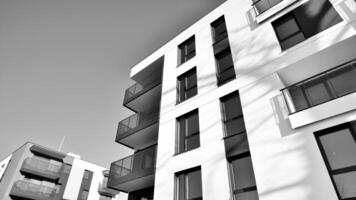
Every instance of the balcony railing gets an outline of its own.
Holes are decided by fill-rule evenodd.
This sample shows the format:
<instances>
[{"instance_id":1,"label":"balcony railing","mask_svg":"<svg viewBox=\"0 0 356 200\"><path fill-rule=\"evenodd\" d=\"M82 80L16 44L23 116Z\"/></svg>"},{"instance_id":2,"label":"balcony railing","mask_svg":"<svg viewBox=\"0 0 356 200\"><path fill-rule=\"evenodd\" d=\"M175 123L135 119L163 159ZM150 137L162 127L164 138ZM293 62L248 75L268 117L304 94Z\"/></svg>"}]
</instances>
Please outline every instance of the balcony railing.
<instances>
[{"instance_id":1,"label":"balcony railing","mask_svg":"<svg viewBox=\"0 0 356 200\"><path fill-rule=\"evenodd\" d=\"M30 199L49 200L54 198L56 195L57 188L53 187L50 187L37 184L22 180L18 181L14 184L10 193L10 195Z\"/></svg>"},{"instance_id":2,"label":"balcony railing","mask_svg":"<svg viewBox=\"0 0 356 200\"><path fill-rule=\"evenodd\" d=\"M259 15L263 13L279 3L283 1L284 0L253 0L253 2L252 6L253 6L257 16L258 15Z\"/></svg>"},{"instance_id":3,"label":"balcony railing","mask_svg":"<svg viewBox=\"0 0 356 200\"><path fill-rule=\"evenodd\" d=\"M117 138L121 137L122 136L126 133L130 132L137 129L137 128L144 127L147 125L149 125L157 121L158 121L159 114L158 109L154 111L152 111L144 112L135 114L119 122L117 133Z\"/></svg>"},{"instance_id":4,"label":"balcony railing","mask_svg":"<svg viewBox=\"0 0 356 200\"><path fill-rule=\"evenodd\" d=\"M321 104L346 95L352 93L356 91L356 60L347 63L302 81L296 84L290 86L282 90L285 100L288 106L289 112L290 114L307 109L314 106Z\"/></svg>"},{"instance_id":5,"label":"balcony railing","mask_svg":"<svg viewBox=\"0 0 356 200\"><path fill-rule=\"evenodd\" d=\"M124 103L126 103L133 99L135 97L139 95L161 83L161 80L159 79L154 79L156 80L151 80L144 84L137 83L128 88L125 92Z\"/></svg>"},{"instance_id":6,"label":"balcony railing","mask_svg":"<svg viewBox=\"0 0 356 200\"><path fill-rule=\"evenodd\" d=\"M40 175L45 176L49 178L54 178L58 177L61 169L62 165L61 163L56 164L58 165L52 163L49 161L34 157L30 157L25 159L22 166L21 171L24 171L28 173L35 173L36 175Z\"/></svg>"},{"instance_id":7,"label":"balcony railing","mask_svg":"<svg viewBox=\"0 0 356 200\"><path fill-rule=\"evenodd\" d=\"M138 177L134 177L134 175L139 174L143 176L146 175L150 175L141 172L147 171L145 170L150 171L154 170L155 166L156 154L156 146L152 146L135 154L122 159L115 162L111 164L110 173L108 181L108 186L112 185L116 183L118 179L123 178L127 176L133 175L133 178L140 178Z\"/></svg>"}]
</instances>

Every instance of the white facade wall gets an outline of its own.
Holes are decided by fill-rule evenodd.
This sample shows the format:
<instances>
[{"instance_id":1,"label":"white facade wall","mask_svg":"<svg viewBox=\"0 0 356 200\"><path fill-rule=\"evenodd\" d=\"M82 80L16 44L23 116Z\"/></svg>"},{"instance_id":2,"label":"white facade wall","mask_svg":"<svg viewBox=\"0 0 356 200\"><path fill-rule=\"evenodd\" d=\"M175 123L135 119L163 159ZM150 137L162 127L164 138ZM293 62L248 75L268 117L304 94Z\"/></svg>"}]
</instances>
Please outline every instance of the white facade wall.
<instances>
[{"instance_id":1,"label":"white facade wall","mask_svg":"<svg viewBox=\"0 0 356 200\"><path fill-rule=\"evenodd\" d=\"M248 14L251 8L251 1L231 1L226 2L134 67L131 72L131 77L164 54L164 65L159 133L158 143L154 200L174 200L174 173L197 166L201 166L203 193L204 200L230 200L228 169L226 160L220 109L219 98L239 89L258 192L260 200L337 200L337 196L314 136L313 132L356 119L355 94L345 96L348 106L341 111L333 101L315 107L298 113L298 115L288 115L285 103L280 90L289 85L356 58L356 3L352 0L336 0L330 1L342 17L342 22L282 52L270 22L306 1L301 1L259 25L249 21ZM210 24L224 13L237 79L217 88L215 62L213 52ZM199 107L200 147L175 156L176 118ZM176 105L176 78L193 67L197 67L197 76L198 94L192 98ZM195 34L196 46L196 56L178 67L178 45ZM325 115L324 110L329 110Z\"/></svg>"},{"instance_id":2,"label":"white facade wall","mask_svg":"<svg viewBox=\"0 0 356 200\"><path fill-rule=\"evenodd\" d=\"M65 190L63 195L63 199L68 200L77 200L80 190L81 184L83 179L84 171L87 170L93 172L93 176L91 182L88 196L88 200L99 200L100 196L98 189L103 186L102 185L104 177L103 172L106 169L104 168L96 165L79 159L80 158L74 158L72 165L71 171L69 176ZM122 200L127 199L127 195L121 194L114 196L113 200Z\"/></svg>"}]
</instances>

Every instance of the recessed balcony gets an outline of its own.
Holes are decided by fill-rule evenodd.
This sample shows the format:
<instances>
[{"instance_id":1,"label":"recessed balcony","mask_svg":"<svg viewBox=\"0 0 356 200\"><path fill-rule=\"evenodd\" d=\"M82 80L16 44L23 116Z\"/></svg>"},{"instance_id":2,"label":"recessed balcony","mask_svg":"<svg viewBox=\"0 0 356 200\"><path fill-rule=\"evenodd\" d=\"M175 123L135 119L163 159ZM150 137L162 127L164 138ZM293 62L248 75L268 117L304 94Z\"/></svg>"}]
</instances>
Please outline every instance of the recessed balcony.
<instances>
[{"instance_id":1,"label":"recessed balcony","mask_svg":"<svg viewBox=\"0 0 356 200\"><path fill-rule=\"evenodd\" d=\"M132 155L125 158L119 160L111 164L109 177L107 186L110 188L126 192L130 192L154 186L155 163L156 159L156 146L153 146L138 152Z\"/></svg>"},{"instance_id":2,"label":"recessed balcony","mask_svg":"<svg viewBox=\"0 0 356 200\"><path fill-rule=\"evenodd\" d=\"M39 177L50 180L55 180L59 179L62 165L59 161L55 161L52 163L48 160L43 159L35 157L29 157L24 160L24 161L21 167L20 172L28 174L37 177Z\"/></svg>"},{"instance_id":3,"label":"recessed balcony","mask_svg":"<svg viewBox=\"0 0 356 200\"><path fill-rule=\"evenodd\" d=\"M35 200L50 200L55 199L56 195L56 190L58 190L54 187L49 187L23 180L21 180L15 182L10 192L10 196L12 197L24 199Z\"/></svg>"},{"instance_id":4,"label":"recessed balcony","mask_svg":"<svg viewBox=\"0 0 356 200\"><path fill-rule=\"evenodd\" d=\"M158 138L158 124L159 114L158 109L135 114L123 120L119 123L116 138L116 142L135 149L143 149L156 143Z\"/></svg>"}]
</instances>

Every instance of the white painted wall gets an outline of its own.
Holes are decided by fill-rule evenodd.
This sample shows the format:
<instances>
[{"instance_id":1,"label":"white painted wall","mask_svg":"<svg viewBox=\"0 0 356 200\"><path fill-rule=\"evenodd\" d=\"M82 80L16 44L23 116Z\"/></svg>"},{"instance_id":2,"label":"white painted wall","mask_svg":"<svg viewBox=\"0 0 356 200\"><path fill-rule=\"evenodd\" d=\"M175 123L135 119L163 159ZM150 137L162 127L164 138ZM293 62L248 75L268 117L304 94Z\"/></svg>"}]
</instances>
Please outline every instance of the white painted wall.
<instances>
[{"instance_id":1,"label":"white painted wall","mask_svg":"<svg viewBox=\"0 0 356 200\"><path fill-rule=\"evenodd\" d=\"M9 162L10 162L12 155L12 154L10 155L4 159L5 160L0 161L0 181L7 167Z\"/></svg>"},{"instance_id":2,"label":"white painted wall","mask_svg":"<svg viewBox=\"0 0 356 200\"><path fill-rule=\"evenodd\" d=\"M301 73L297 68L301 63L306 66L315 64L326 55L338 56L340 48L332 48L337 44L347 40L355 43L356 27L356 2L348 0L333 0L332 3L340 14L344 21L285 51L282 53L270 22L286 13L288 9L265 21L260 25L251 22L248 17L251 7L251 2L239 0L226 2L148 57L134 67L131 72L131 77L162 56L165 56L162 88L161 111L158 144L154 200L174 200L174 173L200 165L202 170L203 192L203 200L230 200L229 183L225 154L219 102L219 98L234 91L239 89L245 118L247 132L258 191L261 200L337 200L336 194L312 132L356 119L356 112L353 107L349 107L341 115L329 114L327 119L318 118L308 125L296 129L292 128L280 90L286 86L277 74L288 68L297 76ZM224 14L226 22L235 69L237 76L236 80L230 82L218 88L216 84L216 72L212 46L210 23ZM196 108L199 108L200 141L201 147L179 155L174 155L175 144L176 118ZM197 67L198 85L198 94L192 98L176 105L176 77L194 67ZM196 41L196 57L177 67L177 46L194 34ZM315 68L315 73L322 72L324 68ZM326 49L328 54L315 54ZM346 57L356 56L351 53Z\"/></svg>"},{"instance_id":3,"label":"white painted wall","mask_svg":"<svg viewBox=\"0 0 356 200\"><path fill-rule=\"evenodd\" d=\"M88 196L88 200L99 200L100 196L98 192L99 187L101 187L101 184L104 178L103 172L105 168L96 165L79 159L80 158L75 158L72 164L72 168L69 177L65 190L63 197L64 199L69 200L76 200L78 197L82 180L84 173L85 170L89 170L89 171L93 172L93 175ZM127 199L127 195L123 194L119 195L112 199L118 200L122 200Z\"/></svg>"}]
</instances>

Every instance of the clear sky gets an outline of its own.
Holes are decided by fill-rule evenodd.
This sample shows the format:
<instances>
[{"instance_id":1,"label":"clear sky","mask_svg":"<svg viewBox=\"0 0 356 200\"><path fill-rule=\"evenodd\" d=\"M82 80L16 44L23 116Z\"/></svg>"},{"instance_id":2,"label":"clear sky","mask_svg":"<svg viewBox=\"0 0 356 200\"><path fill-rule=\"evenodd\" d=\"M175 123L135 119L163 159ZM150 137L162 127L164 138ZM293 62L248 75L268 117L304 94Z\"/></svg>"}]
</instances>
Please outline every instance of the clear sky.
<instances>
[{"instance_id":1,"label":"clear sky","mask_svg":"<svg viewBox=\"0 0 356 200\"><path fill-rule=\"evenodd\" d=\"M113 161L130 154L130 150L114 142L118 122L132 114L122 106L124 91L133 83L129 79L130 68L223 2L225 0L0 0L0 161L27 140L57 149L63 136L67 136L61 151L79 154L83 159L107 167Z\"/></svg>"}]
</instances>

